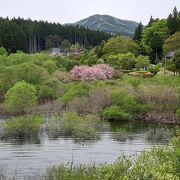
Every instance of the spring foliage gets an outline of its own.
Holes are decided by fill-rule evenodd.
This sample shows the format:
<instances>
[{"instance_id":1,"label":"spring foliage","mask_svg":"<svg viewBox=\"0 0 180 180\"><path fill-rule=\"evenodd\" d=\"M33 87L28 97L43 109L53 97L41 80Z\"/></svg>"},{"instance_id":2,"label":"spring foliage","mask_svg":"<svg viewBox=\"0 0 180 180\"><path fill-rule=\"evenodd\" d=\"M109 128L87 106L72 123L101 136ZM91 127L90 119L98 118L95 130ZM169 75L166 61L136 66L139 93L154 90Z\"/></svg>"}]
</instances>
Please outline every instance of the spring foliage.
<instances>
[{"instance_id":1,"label":"spring foliage","mask_svg":"<svg viewBox=\"0 0 180 180\"><path fill-rule=\"evenodd\" d=\"M7 111L12 112L18 113L23 112L26 108L30 108L36 105L37 103L36 88L32 85L29 84L24 81L16 83L12 88L10 88L5 96L5 107Z\"/></svg>"}]
</instances>

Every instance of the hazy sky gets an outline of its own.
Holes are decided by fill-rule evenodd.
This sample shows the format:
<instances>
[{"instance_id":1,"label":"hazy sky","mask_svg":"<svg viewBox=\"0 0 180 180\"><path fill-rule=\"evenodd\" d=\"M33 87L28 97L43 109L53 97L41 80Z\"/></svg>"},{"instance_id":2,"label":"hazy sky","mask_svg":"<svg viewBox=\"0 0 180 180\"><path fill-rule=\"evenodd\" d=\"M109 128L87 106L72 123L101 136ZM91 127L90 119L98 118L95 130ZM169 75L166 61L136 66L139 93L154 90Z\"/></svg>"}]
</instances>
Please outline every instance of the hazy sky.
<instances>
[{"instance_id":1,"label":"hazy sky","mask_svg":"<svg viewBox=\"0 0 180 180\"><path fill-rule=\"evenodd\" d=\"M83 19L91 15L98 14L106 14L114 16L121 19L132 20L139 22L141 21L145 24L147 24L149 20L151 15L155 18L166 18L172 11L175 5L179 11L180 9L180 0L0 0L0 16L5 17L9 16L10 18L19 16L25 18L29 17L34 20L48 20L49 22L70 23L75 22L81 19Z\"/></svg>"}]
</instances>

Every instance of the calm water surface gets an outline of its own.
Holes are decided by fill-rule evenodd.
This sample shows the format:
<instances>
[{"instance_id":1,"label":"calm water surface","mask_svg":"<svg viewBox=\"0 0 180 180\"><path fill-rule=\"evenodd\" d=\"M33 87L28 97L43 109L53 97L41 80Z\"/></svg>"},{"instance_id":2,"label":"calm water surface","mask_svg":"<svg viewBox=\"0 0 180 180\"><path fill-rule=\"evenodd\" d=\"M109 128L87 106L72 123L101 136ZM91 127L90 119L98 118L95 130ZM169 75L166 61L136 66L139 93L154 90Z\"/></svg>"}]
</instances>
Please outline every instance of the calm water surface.
<instances>
[{"instance_id":1,"label":"calm water surface","mask_svg":"<svg viewBox=\"0 0 180 180\"><path fill-rule=\"evenodd\" d=\"M75 139L68 137L49 138L46 133L40 134L39 138L34 140L28 141L17 141L13 139L8 141L0 140L0 163L8 166L4 170L9 177L16 176L18 180L23 178L34 173L38 174L43 173L44 170L50 166L62 164L67 164L68 162L72 162L75 164L83 163L84 164L90 164L94 163L98 164L106 162L111 163L115 161L119 155L124 154L128 156L142 151L149 148L154 145L158 146L161 145L167 144L169 139L175 130L169 127L163 127L155 125L151 125L142 123L127 123L129 124L112 123L109 128L103 131L99 140L95 140L83 142L76 141Z\"/></svg>"}]
</instances>

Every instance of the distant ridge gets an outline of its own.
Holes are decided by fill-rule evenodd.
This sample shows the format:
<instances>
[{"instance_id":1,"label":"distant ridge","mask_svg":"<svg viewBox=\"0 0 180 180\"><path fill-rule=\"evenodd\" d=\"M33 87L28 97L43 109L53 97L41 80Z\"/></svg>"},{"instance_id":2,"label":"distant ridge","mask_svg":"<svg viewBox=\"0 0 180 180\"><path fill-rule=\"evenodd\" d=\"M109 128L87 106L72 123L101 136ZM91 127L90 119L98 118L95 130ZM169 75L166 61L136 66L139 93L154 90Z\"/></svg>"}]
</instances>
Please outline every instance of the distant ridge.
<instances>
[{"instance_id":1,"label":"distant ridge","mask_svg":"<svg viewBox=\"0 0 180 180\"><path fill-rule=\"evenodd\" d=\"M78 25L82 26L87 27L90 29L103 31L105 32L109 32L115 34L119 34L127 36L132 37L135 31L135 30L139 23L138 23L134 21L123 20L107 15L102 15L96 14L81 20L75 23L72 24L77 25Z\"/></svg>"}]
</instances>

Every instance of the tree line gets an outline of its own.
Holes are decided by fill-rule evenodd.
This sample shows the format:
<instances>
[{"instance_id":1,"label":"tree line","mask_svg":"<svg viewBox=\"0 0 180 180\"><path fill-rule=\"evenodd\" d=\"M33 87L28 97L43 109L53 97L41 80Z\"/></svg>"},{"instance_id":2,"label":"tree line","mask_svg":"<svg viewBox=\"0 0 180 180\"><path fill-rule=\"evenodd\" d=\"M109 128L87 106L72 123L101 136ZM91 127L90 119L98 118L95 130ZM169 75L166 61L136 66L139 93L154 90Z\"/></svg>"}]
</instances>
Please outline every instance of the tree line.
<instances>
[{"instance_id":1,"label":"tree line","mask_svg":"<svg viewBox=\"0 0 180 180\"><path fill-rule=\"evenodd\" d=\"M180 10L179 12L175 6L172 13L171 12L167 18L168 19L159 19L157 18L155 19L151 16L149 23L145 26L142 25L142 23L140 23L135 31L135 33L133 39L134 40L139 44L142 46L144 46L145 45L150 47L151 48L151 52L147 55L149 55L153 63L155 63L164 56L165 53L169 53L167 52L171 50L170 49L165 52L163 45L167 43L166 40L176 33L180 31ZM178 44L178 43L179 42L175 43Z\"/></svg>"},{"instance_id":2,"label":"tree line","mask_svg":"<svg viewBox=\"0 0 180 180\"><path fill-rule=\"evenodd\" d=\"M15 50L20 50L27 53L32 53L40 51L49 48L49 43L47 43L50 38L52 42L53 40L52 46L59 45L64 39L68 40L72 45L77 43L86 48L98 45L102 40L106 40L112 36L109 34L104 32L91 30L82 26L62 25L58 23L50 23L46 21L33 21L30 19L26 20L22 18L12 18L14 19L4 18L0 17L0 47L4 47L9 53L13 53L17 51Z\"/></svg>"}]
</instances>

